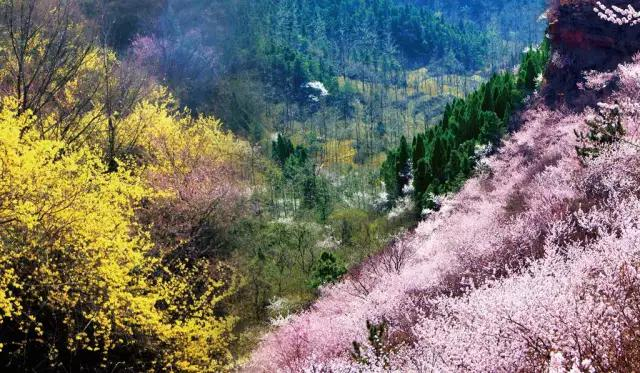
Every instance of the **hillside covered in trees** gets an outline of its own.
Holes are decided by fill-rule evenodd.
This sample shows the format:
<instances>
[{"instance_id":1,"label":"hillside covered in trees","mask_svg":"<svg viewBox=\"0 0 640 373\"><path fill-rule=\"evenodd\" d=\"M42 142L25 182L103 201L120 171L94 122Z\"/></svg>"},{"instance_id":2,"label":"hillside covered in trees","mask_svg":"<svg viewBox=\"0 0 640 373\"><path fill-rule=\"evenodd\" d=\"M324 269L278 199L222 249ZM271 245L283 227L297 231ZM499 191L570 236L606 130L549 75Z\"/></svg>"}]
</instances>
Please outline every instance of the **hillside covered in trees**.
<instances>
[{"instance_id":1,"label":"hillside covered in trees","mask_svg":"<svg viewBox=\"0 0 640 373\"><path fill-rule=\"evenodd\" d=\"M348 273L339 284L325 287L313 307L294 316L264 339L248 366L253 371L430 371L623 372L636 371L640 365L638 330L640 279L638 272L638 138L637 134L640 81L639 4L624 2L559 1L551 3L547 46L525 56L518 72L536 71L537 61L549 58L535 90L513 116L509 133L495 153L481 154L470 179L455 186L461 190L438 199L420 199L420 190L448 189L452 174L442 183L437 180L445 157L461 150L452 146L454 153L435 151L440 134L448 129L454 134L465 128L473 133L464 123L476 123L481 139L485 120L466 121L479 105L484 108L474 117L497 114L495 95L487 95L496 85L511 86L509 74L495 77L473 94L448 106L441 124L410 142L404 139L388 159L389 179L408 184L412 178L415 189L398 187L426 204L425 218L415 230ZM529 86L526 77L514 86Z\"/></svg>"},{"instance_id":2,"label":"hillside covered in trees","mask_svg":"<svg viewBox=\"0 0 640 373\"><path fill-rule=\"evenodd\" d=\"M424 0L103 0L0 0L0 370L21 372L418 371L635 371L639 370L637 227L638 102L640 89L640 3L624 1Z\"/></svg>"}]
</instances>

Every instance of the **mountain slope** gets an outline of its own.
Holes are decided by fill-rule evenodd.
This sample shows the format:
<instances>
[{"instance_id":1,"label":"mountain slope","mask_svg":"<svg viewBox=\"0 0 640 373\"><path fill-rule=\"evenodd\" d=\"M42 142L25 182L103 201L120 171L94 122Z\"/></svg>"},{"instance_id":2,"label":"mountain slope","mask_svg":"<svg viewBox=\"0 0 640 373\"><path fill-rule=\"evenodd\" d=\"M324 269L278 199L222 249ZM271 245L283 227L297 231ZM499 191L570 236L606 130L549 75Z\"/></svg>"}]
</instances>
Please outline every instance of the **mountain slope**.
<instances>
[{"instance_id":1,"label":"mountain slope","mask_svg":"<svg viewBox=\"0 0 640 373\"><path fill-rule=\"evenodd\" d=\"M565 39L555 38L555 54L546 93L532 98L518 119L521 129L505 142L498 154L486 160L486 167L455 196L446 201L442 210L429 216L411 235L351 273L344 282L328 289L309 311L293 317L266 338L248 367L252 369L294 371L309 369L339 371L397 369L427 371L562 371L573 367L580 370L633 371L640 367L639 326L640 312L640 229L640 162L633 136L638 130L640 87L640 59L632 59L629 50L622 60L629 60L612 72L582 74L572 60L576 49L567 48ZM577 156L574 130L585 131L587 122L607 122L620 117L628 135L608 146L598 147L599 156L584 161ZM558 84L579 99L581 105L565 104L555 95ZM625 33L624 27L600 23L596 28ZM591 10L564 4L559 14ZM604 51L612 45L590 44L581 46ZM567 81L569 75L578 81Z\"/></svg>"}]
</instances>

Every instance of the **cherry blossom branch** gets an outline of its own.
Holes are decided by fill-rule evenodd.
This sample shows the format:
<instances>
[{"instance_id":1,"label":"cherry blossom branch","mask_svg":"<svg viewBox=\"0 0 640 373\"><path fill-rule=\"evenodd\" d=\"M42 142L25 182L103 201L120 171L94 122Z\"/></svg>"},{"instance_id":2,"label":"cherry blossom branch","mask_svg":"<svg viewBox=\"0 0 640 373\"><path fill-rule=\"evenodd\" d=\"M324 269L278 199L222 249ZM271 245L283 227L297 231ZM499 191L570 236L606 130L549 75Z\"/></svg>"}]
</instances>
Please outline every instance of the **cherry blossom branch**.
<instances>
[{"instance_id":1,"label":"cherry blossom branch","mask_svg":"<svg viewBox=\"0 0 640 373\"><path fill-rule=\"evenodd\" d=\"M629 25L634 26L640 23L640 12L636 11L630 3L626 8L621 8L617 6L613 5L609 7L605 5L598 1L594 10L598 15L602 19L615 24L622 25Z\"/></svg>"}]
</instances>

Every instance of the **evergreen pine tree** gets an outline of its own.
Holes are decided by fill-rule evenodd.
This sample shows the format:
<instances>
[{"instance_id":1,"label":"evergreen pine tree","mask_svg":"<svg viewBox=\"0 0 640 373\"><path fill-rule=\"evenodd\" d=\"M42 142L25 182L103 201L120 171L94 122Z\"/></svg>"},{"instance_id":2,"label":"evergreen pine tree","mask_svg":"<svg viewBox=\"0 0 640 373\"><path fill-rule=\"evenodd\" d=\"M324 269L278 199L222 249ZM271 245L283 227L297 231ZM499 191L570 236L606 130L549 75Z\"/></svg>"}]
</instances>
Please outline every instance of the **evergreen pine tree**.
<instances>
[{"instance_id":1,"label":"evergreen pine tree","mask_svg":"<svg viewBox=\"0 0 640 373\"><path fill-rule=\"evenodd\" d=\"M425 194L427 190L433 179L432 173L427 160L422 157L417 163L416 169L414 177L415 200L418 205L421 209L423 204L422 202Z\"/></svg>"},{"instance_id":2,"label":"evergreen pine tree","mask_svg":"<svg viewBox=\"0 0 640 373\"><path fill-rule=\"evenodd\" d=\"M501 119L493 112L483 112L481 115L481 126L479 137L480 142L484 144L490 143L493 144L497 144L506 131L506 127Z\"/></svg>"},{"instance_id":3,"label":"evergreen pine tree","mask_svg":"<svg viewBox=\"0 0 640 373\"><path fill-rule=\"evenodd\" d=\"M483 91L483 95L482 110L485 111L493 111L495 108L494 100L493 95L493 80L495 79L495 75L494 75L484 88Z\"/></svg>"},{"instance_id":4,"label":"evergreen pine tree","mask_svg":"<svg viewBox=\"0 0 640 373\"><path fill-rule=\"evenodd\" d=\"M447 149L445 141L442 136L436 136L433 145L433 149L431 152L430 163L431 169L435 178L440 182L444 181L445 173L445 169L447 162Z\"/></svg>"},{"instance_id":5,"label":"evergreen pine tree","mask_svg":"<svg viewBox=\"0 0 640 373\"><path fill-rule=\"evenodd\" d=\"M536 78L538 74L535 62L534 62L533 58L527 58L524 68L525 68L524 81L523 83L526 90L531 91L535 90L536 86Z\"/></svg>"},{"instance_id":6,"label":"evergreen pine tree","mask_svg":"<svg viewBox=\"0 0 640 373\"><path fill-rule=\"evenodd\" d=\"M402 196L402 192L405 186L409 183L411 176L410 153L410 149L406 139L403 135L402 135L399 149L398 154L396 161L396 184L397 190L396 192L398 196Z\"/></svg>"},{"instance_id":7,"label":"evergreen pine tree","mask_svg":"<svg viewBox=\"0 0 640 373\"><path fill-rule=\"evenodd\" d=\"M385 184L385 188L388 194L388 198L389 202L393 202L398 197L397 190L398 192L397 181L396 162L397 156L396 152L392 150L387 152L386 160L383 163L381 169L381 177Z\"/></svg>"},{"instance_id":8,"label":"evergreen pine tree","mask_svg":"<svg viewBox=\"0 0 640 373\"><path fill-rule=\"evenodd\" d=\"M412 158L414 171L417 167L418 162L424 158L426 154L425 138L425 134L418 134L415 138L415 144L413 148Z\"/></svg>"}]
</instances>

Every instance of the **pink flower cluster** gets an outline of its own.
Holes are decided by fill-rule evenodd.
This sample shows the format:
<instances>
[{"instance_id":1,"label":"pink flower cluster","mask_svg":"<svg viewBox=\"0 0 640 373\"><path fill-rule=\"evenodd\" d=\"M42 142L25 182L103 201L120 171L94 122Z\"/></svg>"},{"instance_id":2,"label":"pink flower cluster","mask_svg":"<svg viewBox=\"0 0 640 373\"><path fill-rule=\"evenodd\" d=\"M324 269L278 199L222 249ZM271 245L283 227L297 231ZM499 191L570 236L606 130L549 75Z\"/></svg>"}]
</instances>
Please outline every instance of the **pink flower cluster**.
<instances>
[{"instance_id":1,"label":"pink flower cluster","mask_svg":"<svg viewBox=\"0 0 640 373\"><path fill-rule=\"evenodd\" d=\"M607 76L591 74L583 89L600 87L614 78L616 88L607 101L621 105L629 140L604 150L599 157L585 164L576 157L574 129L583 130L590 110L580 113L550 110L539 100L522 114L522 129L506 141L498 154L489 159L490 171L470 180L461 192L446 201L441 211L431 215L402 243L413 251L402 266L387 270L373 263L356 270L343 282L327 289L311 309L293 317L287 324L267 335L247 366L250 371L459 371L636 371L640 370L640 179L640 156L633 140L640 123L636 106L640 95L640 63L637 59ZM384 342L390 354L379 361L371 349L366 367L355 361L350 354L353 340L367 346L366 320L377 321L385 319L390 327Z\"/></svg>"}]
</instances>

